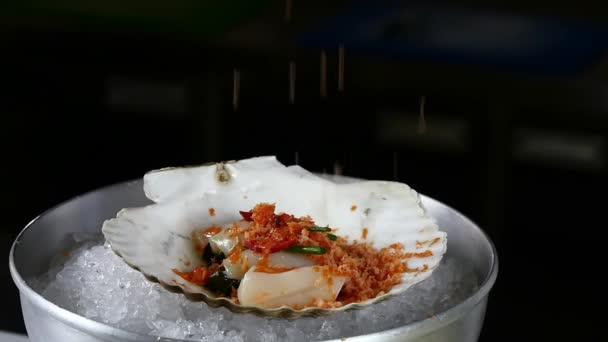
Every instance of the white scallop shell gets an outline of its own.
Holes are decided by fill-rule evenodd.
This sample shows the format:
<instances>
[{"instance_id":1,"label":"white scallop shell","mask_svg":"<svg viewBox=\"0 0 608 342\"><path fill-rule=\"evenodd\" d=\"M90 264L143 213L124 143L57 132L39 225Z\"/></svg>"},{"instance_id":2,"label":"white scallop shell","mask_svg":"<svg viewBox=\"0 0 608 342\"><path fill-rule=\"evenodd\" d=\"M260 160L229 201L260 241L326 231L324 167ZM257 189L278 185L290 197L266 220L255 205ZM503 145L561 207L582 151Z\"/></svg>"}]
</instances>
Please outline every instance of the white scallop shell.
<instances>
[{"instance_id":1,"label":"white scallop shell","mask_svg":"<svg viewBox=\"0 0 608 342\"><path fill-rule=\"evenodd\" d=\"M335 310L343 310L370 304L388 296L400 293L428 277L439 264L447 246L446 233L439 230L435 222L422 207L417 193L405 184L385 181L364 181L347 184L339 184L319 177L298 166L286 167L273 157L259 157L239 161L187 168L170 168L149 172L144 177L144 189L146 196L157 203L145 207L122 209L115 218L104 222L102 231L114 250L129 264L170 289L183 292L191 299L204 301L213 306L223 305L240 312L250 312L271 316L296 317L306 314L326 314L333 310L311 308L296 310L286 306L274 309L248 307L236 304L229 299L217 297L202 287L188 282L171 271L175 268L184 269L201 265L190 239L192 230L213 225L224 225L240 219L239 211L250 209L260 202L276 203L276 212L285 212L298 216L311 216L318 225L337 228L337 234L351 240L361 240L363 229L368 229L367 241L378 249L399 242L404 246L406 252L417 253L431 251L433 255L426 257L412 257L406 261L408 268L422 271L405 273L400 284L394 287L386 294L362 303L353 303ZM215 216L210 215L209 208L215 209Z\"/></svg>"}]
</instances>

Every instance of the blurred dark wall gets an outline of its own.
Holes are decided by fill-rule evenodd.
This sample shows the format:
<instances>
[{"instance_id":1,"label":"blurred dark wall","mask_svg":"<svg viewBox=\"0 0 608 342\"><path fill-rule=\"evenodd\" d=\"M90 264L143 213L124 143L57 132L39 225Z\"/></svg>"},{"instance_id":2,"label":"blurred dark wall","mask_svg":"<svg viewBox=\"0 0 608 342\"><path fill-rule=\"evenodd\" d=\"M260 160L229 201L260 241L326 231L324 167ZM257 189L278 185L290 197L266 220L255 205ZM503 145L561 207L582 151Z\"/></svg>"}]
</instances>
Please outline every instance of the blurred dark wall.
<instances>
[{"instance_id":1,"label":"blurred dark wall","mask_svg":"<svg viewBox=\"0 0 608 342\"><path fill-rule=\"evenodd\" d=\"M2 80L5 91L1 94L3 203L6 213L2 228L2 246L6 256L13 238L30 219L61 201L105 185L141 176L150 169L275 153L287 165L295 162L296 151L301 165L316 172L333 172L337 163L346 175L380 179L397 179L460 210L482 226L496 242L501 260L499 279L491 298L482 341L517 340L524 331L528 337L558 340L582 339L597 336L593 320L584 313L603 287L593 261L602 259L597 234L604 226L595 219L603 203L594 198L606 176L606 142L608 129L607 68L603 57L574 74L559 76L529 72L506 71L486 66L408 61L346 52L345 93L337 92L337 51L328 51L328 98L319 97L319 50L294 47L289 40L292 30L281 30L281 4L272 2L257 15L229 26L224 33L209 35L130 29L112 25L87 27L58 19L5 16L2 34ZM495 9L603 24L603 3L505 1L494 3ZM312 2L307 6L298 4L293 30L318 22L323 13L335 13L347 2ZM5 269L1 289L14 299L4 311L1 329L23 331L14 285ZM296 103L288 103L288 62L297 61ZM237 112L232 107L233 68L241 71L241 93ZM425 95L426 133L418 132L420 100ZM487 6L483 1L469 1L468 6Z\"/></svg>"}]
</instances>

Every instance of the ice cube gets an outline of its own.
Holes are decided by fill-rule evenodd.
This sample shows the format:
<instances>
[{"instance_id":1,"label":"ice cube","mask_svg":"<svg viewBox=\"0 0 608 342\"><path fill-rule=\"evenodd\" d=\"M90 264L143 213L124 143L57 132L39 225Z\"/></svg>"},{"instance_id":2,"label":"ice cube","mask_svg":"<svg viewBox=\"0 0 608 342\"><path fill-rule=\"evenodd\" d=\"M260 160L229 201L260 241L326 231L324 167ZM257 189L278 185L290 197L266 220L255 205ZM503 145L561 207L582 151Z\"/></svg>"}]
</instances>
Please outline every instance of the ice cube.
<instances>
[{"instance_id":1,"label":"ice cube","mask_svg":"<svg viewBox=\"0 0 608 342\"><path fill-rule=\"evenodd\" d=\"M445 256L441 265L429 278L402 294L360 310L337 313L330 316L292 320L264 318L249 314L234 313L225 308L210 308L203 302L191 302L182 295L168 292L159 285L146 280L141 273L130 268L104 244L96 238L88 240L78 235L78 247L69 253L70 258L63 257L63 264L54 264L47 273L29 281L31 286L49 300L66 309L88 318L125 330L155 336L188 340L244 342L253 341L309 341L340 338L362 335L402 326L438 313L458 303L475 291L478 283L475 273L454 259Z\"/></svg>"}]
</instances>

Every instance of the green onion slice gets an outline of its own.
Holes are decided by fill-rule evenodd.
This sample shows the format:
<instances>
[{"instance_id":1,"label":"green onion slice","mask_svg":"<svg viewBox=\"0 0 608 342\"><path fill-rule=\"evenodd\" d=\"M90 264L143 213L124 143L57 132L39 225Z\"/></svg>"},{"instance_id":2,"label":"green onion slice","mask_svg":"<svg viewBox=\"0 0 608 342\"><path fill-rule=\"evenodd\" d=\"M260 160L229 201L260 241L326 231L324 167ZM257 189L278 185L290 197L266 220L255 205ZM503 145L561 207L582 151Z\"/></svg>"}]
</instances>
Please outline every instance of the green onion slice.
<instances>
[{"instance_id":1,"label":"green onion slice","mask_svg":"<svg viewBox=\"0 0 608 342\"><path fill-rule=\"evenodd\" d=\"M295 253L310 254L324 254L326 253L326 249L320 246L300 246L296 245L290 247L286 249L286 251Z\"/></svg>"},{"instance_id":2,"label":"green onion slice","mask_svg":"<svg viewBox=\"0 0 608 342\"><path fill-rule=\"evenodd\" d=\"M329 226L323 227L314 226L307 229L311 230L309 231L320 232L327 232L331 231L331 228L327 227Z\"/></svg>"}]
</instances>

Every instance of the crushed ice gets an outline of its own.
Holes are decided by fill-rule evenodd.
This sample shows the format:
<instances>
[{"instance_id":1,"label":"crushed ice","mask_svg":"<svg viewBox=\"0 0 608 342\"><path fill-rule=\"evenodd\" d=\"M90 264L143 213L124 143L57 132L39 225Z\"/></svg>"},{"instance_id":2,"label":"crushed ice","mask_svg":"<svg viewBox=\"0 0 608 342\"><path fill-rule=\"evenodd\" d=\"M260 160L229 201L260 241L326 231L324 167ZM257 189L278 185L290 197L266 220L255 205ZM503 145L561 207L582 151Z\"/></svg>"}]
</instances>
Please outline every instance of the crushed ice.
<instances>
[{"instance_id":1,"label":"crushed ice","mask_svg":"<svg viewBox=\"0 0 608 342\"><path fill-rule=\"evenodd\" d=\"M55 262L46 274L30 281L30 285L47 299L68 310L97 321L133 332L178 339L201 341L316 341L362 335L394 328L429 317L457 304L476 290L478 280L474 272L450 257L444 257L441 266L433 272L432 276L400 295L360 310L345 312L326 317L291 320L261 318L252 314L235 314L224 308L210 308L205 303L188 301L184 296L168 292L157 284L149 282L138 272L129 267L97 238L73 237L78 246L63 263Z\"/></svg>"}]
</instances>

